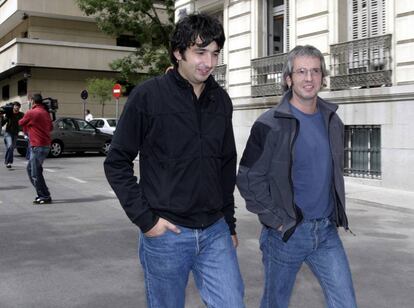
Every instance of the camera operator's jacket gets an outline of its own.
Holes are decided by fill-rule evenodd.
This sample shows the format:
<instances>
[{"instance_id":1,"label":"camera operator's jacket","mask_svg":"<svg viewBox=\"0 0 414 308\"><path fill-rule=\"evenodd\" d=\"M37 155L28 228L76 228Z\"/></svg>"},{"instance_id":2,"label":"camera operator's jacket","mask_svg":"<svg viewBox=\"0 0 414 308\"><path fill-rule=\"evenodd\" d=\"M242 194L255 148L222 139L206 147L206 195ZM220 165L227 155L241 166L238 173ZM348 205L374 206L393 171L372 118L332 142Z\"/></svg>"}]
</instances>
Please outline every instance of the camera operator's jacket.
<instances>
[{"instance_id":1,"label":"camera operator's jacket","mask_svg":"<svg viewBox=\"0 0 414 308\"><path fill-rule=\"evenodd\" d=\"M300 208L294 204L292 173L293 156L296 137L300 128L299 122L291 113L289 103L292 94L289 90L284 96L280 104L261 115L256 121L252 127L248 141L240 163L237 179L237 185L241 194L246 201L246 205L248 210L258 215L260 222L266 226L277 229L281 226L283 240L287 241L303 218ZM327 127L331 151L333 168L333 188L335 214L334 218L337 225L348 229L348 222L345 212L345 195L344 190L343 167L344 150L343 145L343 124L336 112L337 106L326 102L318 97L317 104Z\"/></svg>"},{"instance_id":2,"label":"camera operator's jacket","mask_svg":"<svg viewBox=\"0 0 414 308\"><path fill-rule=\"evenodd\" d=\"M23 118L19 121L19 125L23 128L23 131L29 135L30 146L35 147L41 147L50 146L51 142L51 137L50 135L53 128L53 124L49 113L46 108L43 104L36 104L28 111L27 111Z\"/></svg>"},{"instance_id":3,"label":"camera operator's jacket","mask_svg":"<svg viewBox=\"0 0 414 308\"><path fill-rule=\"evenodd\" d=\"M174 69L162 76L151 79L137 86L130 95L121 116L111 143L110 149L104 164L106 176L130 220L146 232L154 226L160 216L182 227L201 228L207 227L224 216L231 232L235 233L234 200L233 194L236 178L236 152L232 124L232 104L228 95L216 82L211 75L206 81L204 89L199 98L195 96L192 86ZM134 175L133 162L139 152L140 179L138 184Z\"/></svg>"}]
</instances>

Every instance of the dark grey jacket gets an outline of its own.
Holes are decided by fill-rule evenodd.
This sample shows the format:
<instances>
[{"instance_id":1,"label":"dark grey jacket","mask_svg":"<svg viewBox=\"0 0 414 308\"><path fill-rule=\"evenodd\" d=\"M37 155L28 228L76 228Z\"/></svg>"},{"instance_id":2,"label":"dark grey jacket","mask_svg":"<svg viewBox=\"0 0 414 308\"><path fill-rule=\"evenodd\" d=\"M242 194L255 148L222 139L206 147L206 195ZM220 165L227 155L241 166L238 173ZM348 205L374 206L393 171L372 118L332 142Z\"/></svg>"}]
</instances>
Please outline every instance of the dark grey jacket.
<instances>
[{"instance_id":1,"label":"dark grey jacket","mask_svg":"<svg viewBox=\"0 0 414 308\"><path fill-rule=\"evenodd\" d=\"M257 214L261 223L269 227L277 229L282 225L282 235L285 242L293 233L297 225L303 218L300 209L293 202L292 166L295 141L299 130L299 122L291 113L289 103L292 93L288 91L278 106L272 108L260 116L253 125L238 171L237 184L241 194L246 201L247 210ZM335 198L335 220L337 225L348 229L348 222L345 212L345 200L343 170L344 148L344 125L336 113L337 105L326 102L318 97L318 106L323 116L328 132L333 162L333 191Z\"/></svg>"}]
</instances>

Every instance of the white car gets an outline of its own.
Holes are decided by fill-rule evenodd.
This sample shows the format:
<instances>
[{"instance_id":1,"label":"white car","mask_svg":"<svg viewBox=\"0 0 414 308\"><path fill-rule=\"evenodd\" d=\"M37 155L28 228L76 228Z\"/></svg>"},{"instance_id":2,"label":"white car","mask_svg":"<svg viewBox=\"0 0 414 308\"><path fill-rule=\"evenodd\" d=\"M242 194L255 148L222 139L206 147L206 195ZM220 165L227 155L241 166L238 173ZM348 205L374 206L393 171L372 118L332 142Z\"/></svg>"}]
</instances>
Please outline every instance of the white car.
<instances>
[{"instance_id":1,"label":"white car","mask_svg":"<svg viewBox=\"0 0 414 308\"><path fill-rule=\"evenodd\" d=\"M113 135L116 128L116 127L118 120L114 118L95 118L88 123L90 123L100 130L102 132Z\"/></svg>"}]
</instances>

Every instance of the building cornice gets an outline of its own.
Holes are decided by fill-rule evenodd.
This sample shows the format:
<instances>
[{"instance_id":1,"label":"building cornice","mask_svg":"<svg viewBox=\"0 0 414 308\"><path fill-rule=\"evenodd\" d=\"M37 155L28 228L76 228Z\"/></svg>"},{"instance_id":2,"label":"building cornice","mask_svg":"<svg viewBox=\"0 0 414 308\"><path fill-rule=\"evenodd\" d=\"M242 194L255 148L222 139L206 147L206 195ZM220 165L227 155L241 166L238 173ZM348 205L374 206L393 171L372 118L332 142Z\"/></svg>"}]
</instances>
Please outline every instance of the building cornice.
<instances>
[{"instance_id":1,"label":"building cornice","mask_svg":"<svg viewBox=\"0 0 414 308\"><path fill-rule=\"evenodd\" d=\"M19 43L39 45L60 46L81 48L94 49L108 50L121 51L132 52L136 50L136 48L130 47L119 46L99 44L82 43L74 42L61 41L49 40L36 39L24 38L16 38L11 41L5 45L9 47L15 43Z\"/></svg>"}]
</instances>

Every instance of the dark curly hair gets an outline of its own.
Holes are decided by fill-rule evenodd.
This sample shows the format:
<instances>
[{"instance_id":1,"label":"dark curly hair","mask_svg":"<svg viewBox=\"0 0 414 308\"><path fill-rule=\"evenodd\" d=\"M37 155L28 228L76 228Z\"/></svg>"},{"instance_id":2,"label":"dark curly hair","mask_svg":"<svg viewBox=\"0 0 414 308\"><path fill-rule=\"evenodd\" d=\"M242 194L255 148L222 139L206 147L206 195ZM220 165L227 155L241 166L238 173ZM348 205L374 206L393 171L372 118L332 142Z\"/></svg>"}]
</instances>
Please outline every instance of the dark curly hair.
<instances>
[{"instance_id":1,"label":"dark curly hair","mask_svg":"<svg viewBox=\"0 0 414 308\"><path fill-rule=\"evenodd\" d=\"M194 13L181 18L177 23L170 39L170 59L174 66L177 67L178 63L174 55L174 51L178 50L185 60L184 53L187 48L195 45L198 37L200 38L203 43L198 46L205 47L215 40L220 50L224 47L225 37L223 27L217 19L202 13Z\"/></svg>"}]
</instances>

